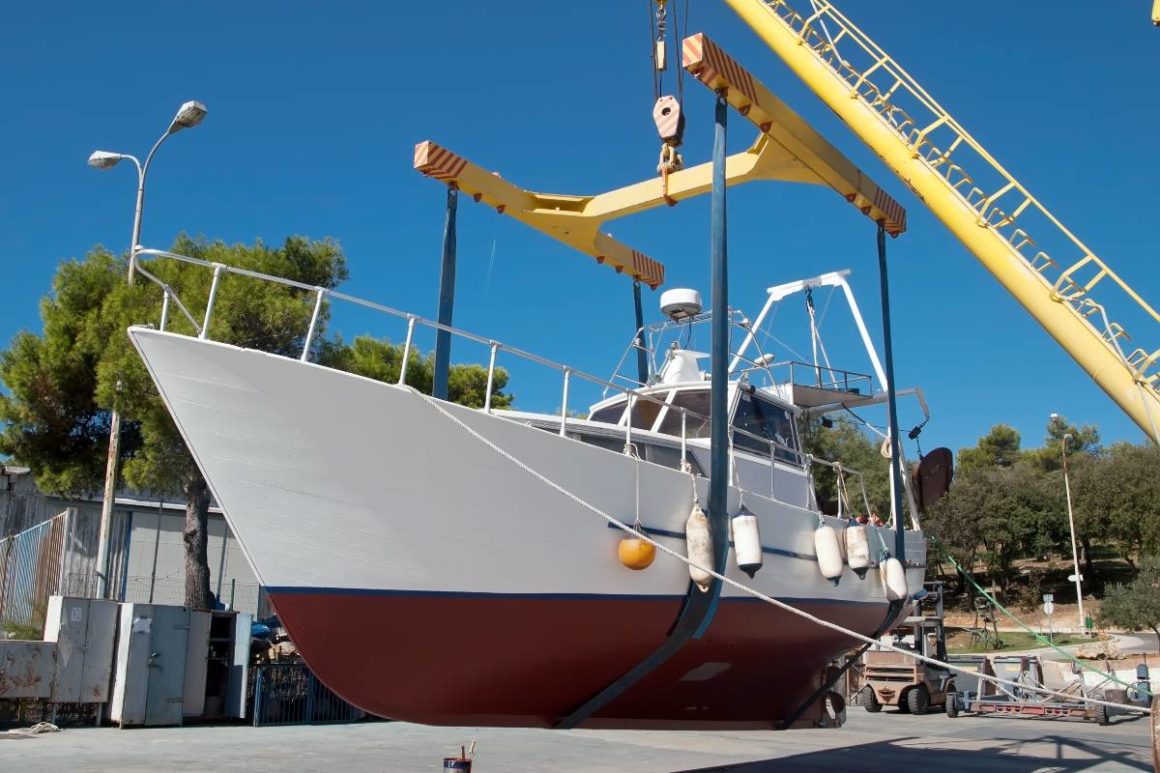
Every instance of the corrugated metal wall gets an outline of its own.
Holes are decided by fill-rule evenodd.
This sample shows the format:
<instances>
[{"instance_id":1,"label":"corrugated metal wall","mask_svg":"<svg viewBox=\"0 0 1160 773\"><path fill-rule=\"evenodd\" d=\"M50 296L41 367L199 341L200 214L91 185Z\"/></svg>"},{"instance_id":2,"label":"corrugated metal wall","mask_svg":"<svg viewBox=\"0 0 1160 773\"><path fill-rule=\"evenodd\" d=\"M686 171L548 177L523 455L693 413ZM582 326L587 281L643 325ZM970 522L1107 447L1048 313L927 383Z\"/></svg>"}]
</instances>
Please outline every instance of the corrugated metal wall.
<instances>
[{"instance_id":1,"label":"corrugated metal wall","mask_svg":"<svg viewBox=\"0 0 1160 773\"><path fill-rule=\"evenodd\" d=\"M122 578L118 586L124 589L123 601L180 604L184 598L184 552L183 533L185 521L184 512L166 508L160 513L156 510L133 510L127 532L127 542L119 548L126 560L121 566ZM223 517L211 513L208 524L207 552L211 578L210 587L222 602L237 610L253 613L258 612L258 584L237 541L230 532Z\"/></svg>"},{"instance_id":2,"label":"corrugated metal wall","mask_svg":"<svg viewBox=\"0 0 1160 773\"><path fill-rule=\"evenodd\" d=\"M147 503L119 496L111 524L110 559L113 596L124 601L181 604L184 599L184 502ZM72 507L76 513L69 518L62 593L83 596L95 594L97 587L95 570L101 506L100 501L80 501L41 494L36 488L32 475L0 467L0 538L28 530ZM230 608L257 614L260 603L258 582L221 513L209 513L208 555L212 590Z\"/></svg>"},{"instance_id":3,"label":"corrugated metal wall","mask_svg":"<svg viewBox=\"0 0 1160 773\"><path fill-rule=\"evenodd\" d=\"M0 465L0 539L25 531L52 518L59 513L60 509L52 510L49 501L37 490L32 476L25 472L16 471L23 468L7 468Z\"/></svg>"}]
</instances>

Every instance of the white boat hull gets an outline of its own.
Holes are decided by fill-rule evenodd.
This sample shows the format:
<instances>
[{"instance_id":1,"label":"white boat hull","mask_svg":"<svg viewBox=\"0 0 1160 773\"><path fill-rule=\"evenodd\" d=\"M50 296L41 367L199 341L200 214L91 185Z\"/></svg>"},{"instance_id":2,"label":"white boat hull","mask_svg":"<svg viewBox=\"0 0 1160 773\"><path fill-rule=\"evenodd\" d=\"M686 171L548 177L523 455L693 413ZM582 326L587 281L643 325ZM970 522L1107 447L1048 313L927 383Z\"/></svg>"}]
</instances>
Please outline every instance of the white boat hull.
<instances>
[{"instance_id":1,"label":"white boat hull","mask_svg":"<svg viewBox=\"0 0 1160 773\"><path fill-rule=\"evenodd\" d=\"M269 354L136 327L130 333L243 548L308 663L333 690L369 711L400 719L447 724L552 725L662 644L690 587L686 565L662 553L647 571L630 571L616 560L620 530L481 442L412 390ZM588 726L770 726L782 720L813 691L826 664L854 642L725 586L716 616L705 633L589 721ZM640 478L640 522L665 545L684 553L683 528L693 499L689 475L478 411L440 402L442 408L541 475L596 508L630 524L636 516L636 480ZM807 510L746 492L745 504L758 518L766 562L752 581L737 569L730 551L728 577L869 636L884 626L890 608L876 570L859 579L848 567L836 586L822 578L814 558L813 535L819 517ZM908 586L921 588L925 551L921 533L908 533ZM707 500L708 480L697 480L702 506ZM736 511L738 491L730 489L730 512Z\"/></svg>"}]
</instances>

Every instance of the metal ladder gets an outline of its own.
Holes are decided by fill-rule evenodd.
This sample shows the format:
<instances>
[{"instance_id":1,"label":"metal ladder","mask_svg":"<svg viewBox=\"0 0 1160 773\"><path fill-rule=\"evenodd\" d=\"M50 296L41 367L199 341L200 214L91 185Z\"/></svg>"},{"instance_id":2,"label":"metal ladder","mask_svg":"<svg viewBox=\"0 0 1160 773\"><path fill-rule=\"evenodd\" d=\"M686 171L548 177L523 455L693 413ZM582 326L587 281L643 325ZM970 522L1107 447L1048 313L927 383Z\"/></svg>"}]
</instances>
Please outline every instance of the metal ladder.
<instances>
[{"instance_id":1,"label":"metal ladder","mask_svg":"<svg viewBox=\"0 0 1160 773\"><path fill-rule=\"evenodd\" d=\"M827 0L797 1L809 11L802 14L786 0L726 0L824 101L830 104L970 249L1155 441L1160 414L1160 348L1123 348L1131 338L1123 325L1108 318L1106 296L1117 289L1129 299L1126 308L1134 321L1160 322L1160 314L1060 222L1006 170L894 60ZM1052 312L1021 297L994 265L1014 258L1042 287L1032 288L1081 321L1102 344L1102 354L1087 341L1074 341ZM843 96L870 108L897 146L889 149L882 133L861 130L837 104ZM995 251L989 243L964 239L962 212L947 214L939 209L966 208L978 229L986 229L1000 240ZM1128 375L1140 393L1132 397L1121 396L1126 380L1111 386L1096 373L1112 365ZM903 148L911 161L926 166L942 184L931 184L929 174L920 182L890 154ZM798 57L803 50L829 70L830 82ZM1098 287L1105 296L1100 302L1092 292Z\"/></svg>"}]
</instances>

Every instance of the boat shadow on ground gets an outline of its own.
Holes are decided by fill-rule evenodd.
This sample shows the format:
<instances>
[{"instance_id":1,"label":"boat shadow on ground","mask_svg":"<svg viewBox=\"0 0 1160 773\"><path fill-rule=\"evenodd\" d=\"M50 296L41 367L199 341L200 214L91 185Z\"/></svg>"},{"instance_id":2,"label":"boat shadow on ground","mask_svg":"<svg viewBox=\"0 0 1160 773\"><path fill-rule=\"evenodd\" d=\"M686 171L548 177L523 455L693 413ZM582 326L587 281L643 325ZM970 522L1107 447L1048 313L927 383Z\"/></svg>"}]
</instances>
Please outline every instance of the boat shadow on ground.
<instances>
[{"instance_id":1,"label":"boat shadow on ground","mask_svg":"<svg viewBox=\"0 0 1160 773\"><path fill-rule=\"evenodd\" d=\"M1152 771L1147 746L1121 742L1091 742L1059 735L1046 735L1035 740L1004 738L982 739L945 739L945 745L952 748L940 748L935 741L919 736L897 738L886 741L822 750L795 755L713 767L680 770L673 773L767 773L791 771L826 771L845 770L872 773L879 771L895 773L900 770L985 771L989 773L1030 773L1047 769L1061 772L1090 770L1098 766L1119 765L1124 770Z\"/></svg>"}]
</instances>

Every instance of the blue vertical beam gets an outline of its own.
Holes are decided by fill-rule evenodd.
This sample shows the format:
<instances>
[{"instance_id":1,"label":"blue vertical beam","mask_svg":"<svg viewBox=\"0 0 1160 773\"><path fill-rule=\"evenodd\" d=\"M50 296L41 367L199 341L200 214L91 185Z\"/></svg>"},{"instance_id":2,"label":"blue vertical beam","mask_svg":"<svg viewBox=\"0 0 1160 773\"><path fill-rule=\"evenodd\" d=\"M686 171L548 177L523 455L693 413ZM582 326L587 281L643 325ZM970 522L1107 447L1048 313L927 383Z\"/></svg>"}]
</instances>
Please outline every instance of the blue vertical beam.
<instances>
[{"instance_id":1,"label":"blue vertical beam","mask_svg":"<svg viewBox=\"0 0 1160 773\"><path fill-rule=\"evenodd\" d=\"M728 521L727 506L729 427L728 398L729 323L726 182L725 176L728 103L724 95L719 94L716 102L711 199L711 360L710 377L711 393L710 414L711 426L710 485L708 517L714 555L714 569L720 573L724 571L728 550ZM720 581L714 577L710 591L711 605L697 631L698 638L713 619L720 593Z\"/></svg>"},{"instance_id":2,"label":"blue vertical beam","mask_svg":"<svg viewBox=\"0 0 1160 773\"><path fill-rule=\"evenodd\" d=\"M713 332L711 400L711 473L708 517L714 553L713 567L719 574L724 572L728 551L728 516L726 512L728 476L727 438L728 424L728 318L725 195L725 166L727 101L719 95L716 106L713 157L711 221ZM708 590L703 592L690 580L680 611L665 641L655 650L596 694L556 722L555 727L562 729L574 728L598 712L668 660L692 639L700 638L714 617L721 591L721 582L714 576Z\"/></svg>"},{"instance_id":3,"label":"blue vertical beam","mask_svg":"<svg viewBox=\"0 0 1160 773\"><path fill-rule=\"evenodd\" d=\"M709 515L718 571L723 567L723 556L727 548L726 512L728 477L728 394L729 320L726 192L725 167L728 102L720 95L716 102L711 201L711 307L713 311L711 323L711 376L710 435L711 441Z\"/></svg>"},{"instance_id":4,"label":"blue vertical beam","mask_svg":"<svg viewBox=\"0 0 1160 773\"><path fill-rule=\"evenodd\" d=\"M877 244L880 279L881 305L883 326L885 370L889 421L889 433L891 448L891 472L893 484L892 509L896 530L895 557L900 561L905 561L905 539L903 495L900 455L900 441L897 414L895 379L893 363L892 338L889 298L889 287L884 224L881 220L878 225Z\"/></svg>"},{"instance_id":5,"label":"blue vertical beam","mask_svg":"<svg viewBox=\"0 0 1160 773\"><path fill-rule=\"evenodd\" d=\"M440 290L437 321L442 325L452 326L456 264L456 239L457 187L453 184L448 186L440 281ZM448 383L450 359L451 337L449 331L438 329L436 336L436 342L432 393L435 398L446 400L448 396Z\"/></svg>"},{"instance_id":6,"label":"blue vertical beam","mask_svg":"<svg viewBox=\"0 0 1160 773\"><path fill-rule=\"evenodd\" d=\"M633 281L635 320L637 332L636 336L638 381L642 385L646 385L649 375L644 328L641 285L638 279Z\"/></svg>"}]
</instances>

